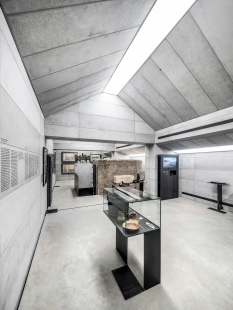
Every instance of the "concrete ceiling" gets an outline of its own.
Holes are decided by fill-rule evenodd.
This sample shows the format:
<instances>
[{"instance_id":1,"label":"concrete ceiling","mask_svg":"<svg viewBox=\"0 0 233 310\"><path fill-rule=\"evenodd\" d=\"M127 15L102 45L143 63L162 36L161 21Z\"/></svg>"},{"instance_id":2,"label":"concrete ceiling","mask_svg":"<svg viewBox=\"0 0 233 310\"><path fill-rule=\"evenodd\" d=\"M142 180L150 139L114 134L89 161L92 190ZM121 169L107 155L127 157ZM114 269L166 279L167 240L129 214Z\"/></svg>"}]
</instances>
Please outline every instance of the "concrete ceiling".
<instances>
[{"instance_id":1,"label":"concrete ceiling","mask_svg":"<svg viewBox=\"0 0 233 310\"><path fill-rule=\"evenodd\" d=\"M145 121L155 130L164 128L227 108L233 105L233 13L233 1L211 0L198 0L190 10L174 28L160 45L152 54L121 91L118 96L126 103ZM210 140L207 144L214 142Z\"/></svg>"},{"instance_id":2,"label":"concrete ceiling","mask_svg":"<svg viewBox=\"0 0 233 310\"><path fill-rule=\"evenodd\" d=\"M21 56L45 116L55 113L103 91L110 78L136 34L156 0L107 0L103 1L91 0L1 0L1 5Z\"/></svg>"},{"instance_id":3,"label":"concrete ceiling","mask_svg":"<svg viewBox=\"0 0 233 310\"><path fill-rule=\"evenodd\" d=\"M145 146L137 146L133 145L135 146L131 148L121 149L116 149L116 152L126 155L127 155L131 156L129 155L145 154ZM137 159L136 157L135 159Z\"/></svg>"},{"instance_id":4,"label":"concrete ceiling","mask_svg":"<svg viewBox=\"0 0 233 310\"><path fill-rule=\"evenodd\" d=\"M203 137L195 139L189 139L176 142L172 142L158 143L158 145L162 146L168 149L173 151L176 150L195 149L202 148L213 147L222 146L233 145L233 131L226 134L214 134L207 137Z\"/></svg>"}]
</instances>

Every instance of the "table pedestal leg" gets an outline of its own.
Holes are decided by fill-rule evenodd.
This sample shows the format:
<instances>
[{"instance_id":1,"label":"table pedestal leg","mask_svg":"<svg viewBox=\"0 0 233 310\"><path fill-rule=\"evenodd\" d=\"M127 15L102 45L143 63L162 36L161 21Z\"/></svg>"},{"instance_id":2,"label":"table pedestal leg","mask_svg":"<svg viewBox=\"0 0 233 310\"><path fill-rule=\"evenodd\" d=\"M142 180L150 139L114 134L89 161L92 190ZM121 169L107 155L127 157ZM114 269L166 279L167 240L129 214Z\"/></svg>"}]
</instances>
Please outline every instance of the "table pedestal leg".
<instances>
[{"instance_id":1,"label":"table pedestal leg","mask_svg":"<svg viewBox=\"0 0 233 310\"><path fill-rule=\"evenodd\" d=\"M158 284L160 284L161 278L161 233L160 228L159 230L155 230L144 234L144 288L145 290L150 288Z\"/></svg>"},{"instance_id":2,"label":"table pedestal leg","mask_svg":"<svg viewBox=\"0 0 233 310\"><path fill-rule=\"evenodd\" d=\"M116 248L124 261L127 265L128 248L128 238L124 237L124 235L120 232L118 228L116 228Z\"/></svg>"}]
</instances>

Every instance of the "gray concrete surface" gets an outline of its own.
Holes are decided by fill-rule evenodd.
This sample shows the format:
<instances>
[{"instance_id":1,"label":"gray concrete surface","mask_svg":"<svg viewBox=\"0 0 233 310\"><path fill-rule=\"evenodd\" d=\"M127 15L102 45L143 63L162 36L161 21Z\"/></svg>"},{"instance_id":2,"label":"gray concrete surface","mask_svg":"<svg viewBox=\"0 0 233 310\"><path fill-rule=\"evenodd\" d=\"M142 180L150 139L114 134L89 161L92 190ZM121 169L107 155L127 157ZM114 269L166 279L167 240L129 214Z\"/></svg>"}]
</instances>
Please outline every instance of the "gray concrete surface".
<instances>
[{"instance_id":1,"label":"gray concrete surface","mask_svg":"<svg viewBox=\"0 0 233 310\"><path fill-rule=\"evenodd\" d=\"M233 6L230 0L223 2L220 0L213 1L203 0L198 0L180 21L172 30L165 39L139 69L118 95L118 96L128 104L150 125L151 119L155 122L151 127L155 130L177 124L203 116L233 106L233 89L232 74L233 70L232 41L232 22ZM161 127L162 118L158 122L158 112L166 119L168 123L163 122Z\"/></svg>"},{"instance_id":2,"label":"gray concrete surface","mask_svg":"<svg viewBox=\"0 0 233 310\"><path fill-rule=\"evenodd\" d=\"M88 141L116 142L143 143L154 143L155 139L155 134L153 129L145 122L129 107L117 96L102 93L80 102L64 110L45 118L45 136L57 139L68 138L78 139Z\"/></svg>"},{"instance_id":3,"label":"gray concrete surface","mask_svg":"<svg viewBox=\"0 0 233 310\"><path fill-rule=\"evenodd\" d=\"M200 153L192 154L180 154L179 157L180 172L179 177L179 189L180 195L188 199L199 201L210 206L216 208L218 204L210 201L201 200L197 198L182 194L182 191L207 198L217 200L217 186L214 184L209 184L210 181L226 182L228 184L222 188L222 198L225 202L233 205L233 151L227 151L223 152ZM233 212L233 207L223 205L223 209Z\"/></svg>"},{"instance_id":4,"label":"gray concrete surface","mask_svg":"<svg viewBox=\"0 0 233 310\"><path fill-rule=\"evenodd\" d=\"M203 310L231 310L233 306L232 296L233 274L232 268L233 250L232 225L233 215L228 213L224 215L208 210L205 205L182 198L170 200L162 202L162 280L160 285L156 286L129 300L125 301L110 271L125 265L115 248L115 228L108 218L102 212L102 197L95 196L78 198L72 196L72 185L67 185L55 189L54 206L61 208L65 206L66 210L61 210L57 213L47 215L44 224L21 302L19 309L24 310L55 310L65 309L70 310L85 309L92 310L127 309L176 310L183 309L194 310L198 309ZM142 277L143 257L143 236L129 238L129 265L140 281ZM75 209L69 209L69 203Z\"/></svg>"},{"instance_id":5,"label":"gray concrete surface","mask_svg":"<svg viewBox=\"0 0 233 310\"><path fill-rule=\"evenodd\" d=\"M1 2L16 43L37 94L45 115L49 115L76 103L71 101L81 96L80 92L88 97L89 93L97 88L93 89L93 84L110 77L126 51L154 3L156 0L138 0L96 1L83 0L59 1L22 1L22 5L18 6L18 1L11 0ZM107 81L97 89L105 87ZM91 90L87 92L89 86Z\"/></svg>"}]
</instances>

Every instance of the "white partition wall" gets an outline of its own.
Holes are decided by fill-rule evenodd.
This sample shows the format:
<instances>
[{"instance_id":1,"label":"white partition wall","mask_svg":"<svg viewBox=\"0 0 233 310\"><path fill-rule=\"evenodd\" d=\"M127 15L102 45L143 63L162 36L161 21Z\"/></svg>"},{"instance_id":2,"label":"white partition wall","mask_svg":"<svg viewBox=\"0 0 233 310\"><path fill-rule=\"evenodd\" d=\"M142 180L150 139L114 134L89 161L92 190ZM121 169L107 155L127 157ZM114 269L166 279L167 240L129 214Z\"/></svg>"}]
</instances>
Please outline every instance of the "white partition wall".
<instances>
[{"instance_id":1,"label":"white partition wall","mask_svg":"<svg viewBox=\"0 0 233 310\"><path fill-rule=\"evenodd\" d=\"M44 134L44 118L27 75L4 17L0 10L0 113L0 134L1 168L0 215L0 309L16 309L23 287L33 253L42 224L46 208L46 192L47 186L43 187L41 175L42 173L42 149L45 145ZM51 152L53 148L52 141L48 141L47 146Z\"/></svg>"}]
</instances>

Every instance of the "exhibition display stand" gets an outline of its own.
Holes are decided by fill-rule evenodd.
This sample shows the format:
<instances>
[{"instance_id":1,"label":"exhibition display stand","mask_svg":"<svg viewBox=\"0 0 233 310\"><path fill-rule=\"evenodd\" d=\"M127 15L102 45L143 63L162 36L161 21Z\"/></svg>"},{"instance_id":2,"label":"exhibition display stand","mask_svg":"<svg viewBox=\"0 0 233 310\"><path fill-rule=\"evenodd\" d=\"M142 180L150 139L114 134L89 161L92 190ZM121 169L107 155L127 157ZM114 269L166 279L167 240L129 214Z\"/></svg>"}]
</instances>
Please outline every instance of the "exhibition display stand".
<instances>
[{"instance_id":1,"label":"exhibition display stand","mask_svg":"<svg viewBox=\"0 0 233 310\"><path fill-rule=\"evenodd\" d=\"M154 196L130 187L119 188L105 188L103 194L103 211L116 227L116 248L126 265L113 271L112 272L125 299L128 299L160 283L161 273L161 203L160 198ZM144 233L144 286L142 287L130 269L127 264L128 260L128 238Z\"/></svg>"},{"instance_id":2,"label":"exhibition display stand","mask_svg":"<svg viewBox=\"0 0 233 310\"><path fill-rule=\"evenodd\" d=\"M223 182L225 183L220 182L213 181L209 182L208 183L212 184L216 184L217 186L217 211L221 211L223 209L222 204L222 186L227 185L227 183Z\"/></svg>"}]
</instances>

